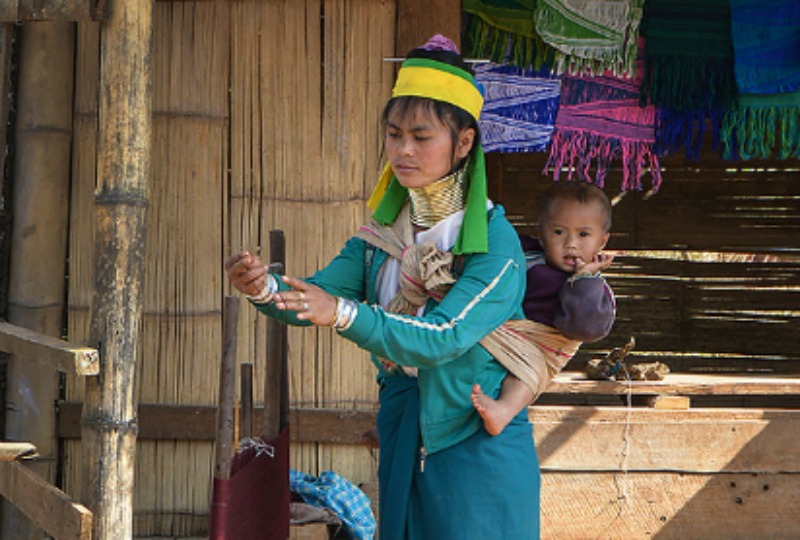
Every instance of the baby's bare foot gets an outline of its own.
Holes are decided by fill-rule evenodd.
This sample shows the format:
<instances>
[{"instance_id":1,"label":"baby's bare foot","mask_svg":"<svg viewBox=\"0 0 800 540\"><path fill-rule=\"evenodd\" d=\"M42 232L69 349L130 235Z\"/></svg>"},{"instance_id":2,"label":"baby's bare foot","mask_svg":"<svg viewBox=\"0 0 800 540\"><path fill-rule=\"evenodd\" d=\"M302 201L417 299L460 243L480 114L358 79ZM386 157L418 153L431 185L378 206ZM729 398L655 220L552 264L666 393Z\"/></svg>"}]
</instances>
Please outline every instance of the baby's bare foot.
<instances>
[{"instance_id":1,"label":"baby's bare foot","mask_svg":"<svg viewBox=\"0 0 800 540\"><path fill-rule=\"evenodd\" d=\"M496 400L483 393L479 385L475 384L472 389L471 398L473 405L483 420L485 429L490 435L495 436L502 432L502 431L509 421L504 419L503 408Z\"/></svg>"}]
</instances>

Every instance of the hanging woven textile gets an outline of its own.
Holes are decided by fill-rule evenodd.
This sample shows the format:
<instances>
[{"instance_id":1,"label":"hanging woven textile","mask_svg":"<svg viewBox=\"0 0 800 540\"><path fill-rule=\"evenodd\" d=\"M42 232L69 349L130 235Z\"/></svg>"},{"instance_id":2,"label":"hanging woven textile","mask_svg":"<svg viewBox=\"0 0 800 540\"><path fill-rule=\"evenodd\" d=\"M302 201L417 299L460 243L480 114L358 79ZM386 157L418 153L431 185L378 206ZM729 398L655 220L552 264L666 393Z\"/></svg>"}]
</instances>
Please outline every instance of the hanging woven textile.
<instances>
[{"instance_id":1,"label":"hanging woven textile","mask_svg":"<svg viewBox=\"0 0 800 540\"><path fill-rule=\"evenodd\" d=\"M735 60L734 71L740 94L738 102L724 117L722 128L722 140L725 158L770 158L777 146L777 158L800 157L800 49L800 3L796 0L730 0L732 37Z\"/></svg>"},{"instance_id":2,"label":"hanging woven textile","mask_svg":"<svg viewBox=\"0 0 800 540\"><path fill-rule=\"evenodd\" d=\"M549 73L549 70L531 71L509 65L486 63L475 66L476 81L484 87L484 104L479 121L482 145L486 152L496 151L505 152L533 152L546 150L549 145L554 127L560 88L560 80Z\"/></svg>"},{"instance_id":3,"label":"hanging woven textile","mask_svg":"<svg viewBox=\"0 0 800 540\"><path fill-rule=\"evenodd\" d=\"M623 178L621 187L622 191L642 190L642 178L646 171L650 171L652 192L657 192L662 182L658 159L654 152L656 108L652 105L645 107L640 106L640 78L621 78L608 73L602 76L585 76L563 75L560 100L555 129L544 173L552 173L555 180L560 180L563 168L569 168L567 177L592 182L602 188L612 162L617 159L621 160ZM637 72L641 73L641 48Z\"/></svg>"},{"instance_id":4,"label":"hanging woven textile","mask_svg":"<svg viewBox=\"0 0 800 540\"><path fill-rule=\"evenodd\" d=\"M590 2L583 0L539 0L535 10L535 27L542 40L556 50L553 67L556 73L599 74L609 71L618 76L633 76L637 53L637 42L642 13L643 0L597 0Z\"/></svg>"},{"instance_id":5,"label":"hanging woven textile","mask_svg":"<svg viewBox=\"0 0 800 540\"><path fill-rule=\"evenodd\" d=\"M642 89L644 101L657 105L659 109L656 133L656 152L660 155L677 152L684 148L688 159L699 159L704 136L710 123L712 131L712 148L718 148L720 123L724 112L734 104L737 93L733 69L733 49L731 41L730 14L727 0L646 0L640 33L647 39L646 72Z\"/></svg>"},{"instance_id":6,"label":"hanging woven textile","mask_svg":"<svg viewBox=\"0 0 800 540\"><path fill-rule=\"evenodd\" d=\"M462 12L468 15L463 47L464 55L490 59L498 63L508 63L518 67L538 69L550 61L553 52L541 39L536 32L533 19L536 0L462 0Z\"/></svg>"}]
</instances>

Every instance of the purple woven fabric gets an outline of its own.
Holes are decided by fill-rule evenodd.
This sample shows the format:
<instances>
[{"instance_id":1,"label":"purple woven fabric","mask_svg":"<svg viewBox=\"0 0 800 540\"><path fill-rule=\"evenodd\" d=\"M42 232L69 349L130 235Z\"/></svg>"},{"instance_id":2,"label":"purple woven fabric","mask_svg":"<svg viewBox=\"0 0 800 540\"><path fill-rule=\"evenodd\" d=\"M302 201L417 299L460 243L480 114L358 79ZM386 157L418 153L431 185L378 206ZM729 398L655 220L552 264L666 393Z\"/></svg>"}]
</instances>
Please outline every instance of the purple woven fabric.
<instances>
[{"instance_id":1,"label":"purple woven fabric","mask_svg":"<svg viewBox=\"0 0 800 540\"><path fill-rule=\"evenodd\" d=\"M615 160L620 160L622 168L622 191L642 190L642 177L650 171L652 192L657 192L662 182L658 159L654 151L656 110L655 106L640 107L641 74L635 78L621 78L607 72L601 76L581 76L565 75L562 81L559 108L555 123L555 129L549 155L544 172L559 180L563 169L568 169L567 178L571 180L575 175L579 179L594 183L600 187L604 187L607 174ZM641 51L637 69L638 75L643 72Z\"/></svg>"}]
</instances>

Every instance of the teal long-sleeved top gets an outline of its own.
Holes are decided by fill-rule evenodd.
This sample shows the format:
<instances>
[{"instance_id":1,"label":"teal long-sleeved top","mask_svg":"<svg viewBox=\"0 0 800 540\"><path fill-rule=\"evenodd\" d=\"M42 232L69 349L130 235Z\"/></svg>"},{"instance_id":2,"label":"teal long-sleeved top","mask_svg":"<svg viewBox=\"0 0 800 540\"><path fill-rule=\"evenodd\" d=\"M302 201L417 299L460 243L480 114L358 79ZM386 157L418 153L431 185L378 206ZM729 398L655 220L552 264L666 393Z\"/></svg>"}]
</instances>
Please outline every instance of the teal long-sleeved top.
<instances>
[{"instance_id":1,"label":"teal long-sleeved top","mask_svg":"<svg viewBox=\"0 0 800 540\"><path fill-rule=\"evenodd\" d=\"M325 267L306 280L332 294L360 302L353 324L339 334L371 353L373 362L378 369L378 382L388 377L406 377L403 372L384 370L378 357L386 358L399 365L417 368L421 407L420 426L423 444L430 454L458 443L482 428L482 422L470 400L471 388L477 382L488 395L497 396L507 371L477 342L508 320L523 318L522 301L525 290L525 261L517 233L508 221L502 206L494 206L488 213L488 252L464 256L454 285L440 303L433 299L428 300L422 316L407 316L387 312L377 304L379 270L389 255L357 238L350 238L337 256ZM255 304L261 312L293 324L308 324L295 318L292 313L279 312L272 304ZM287 287L279 280L281 288Z\"/></svg>"}]
</instances>

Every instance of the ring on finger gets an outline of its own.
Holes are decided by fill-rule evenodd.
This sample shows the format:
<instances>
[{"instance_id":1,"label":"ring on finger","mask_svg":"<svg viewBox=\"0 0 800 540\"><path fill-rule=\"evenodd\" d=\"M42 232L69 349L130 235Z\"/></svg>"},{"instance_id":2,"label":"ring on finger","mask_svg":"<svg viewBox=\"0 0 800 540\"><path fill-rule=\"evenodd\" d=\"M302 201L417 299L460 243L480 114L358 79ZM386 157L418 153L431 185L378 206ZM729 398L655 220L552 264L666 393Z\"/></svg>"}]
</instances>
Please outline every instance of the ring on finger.
<instances>
[{"instance_id":1,"label":"ring on finger","mask_svg":"<svg viewBox=\"0 0 800 540\"><path fill-rule=\"evenodd\" d=\"M303 310L308 312L309 306L307 302L303 302Z\"/></svg>"},{"instance_id":2,"label":"ring on finger","mask_svg":"<svg viewBox=\"0 0 800 540\"><path fill-rule=\"evenodd\" d=\"M304 292L300 291L299 294L299 300L304 302L305 298Z\"/></svg>"}]
</instances>

